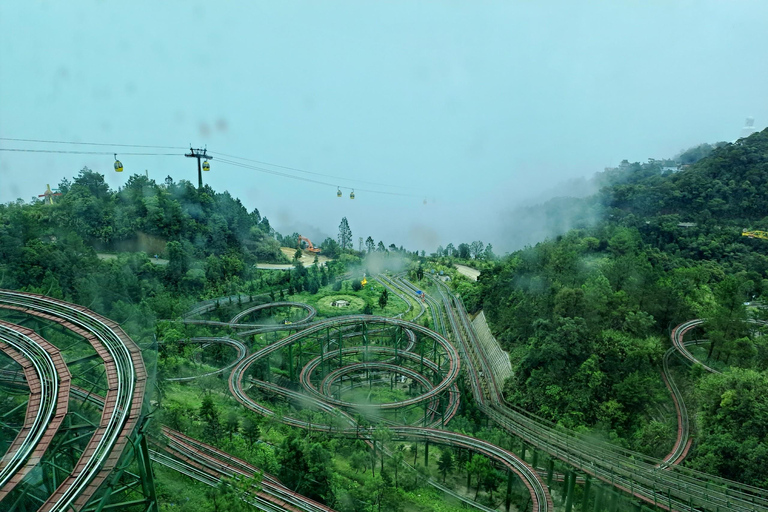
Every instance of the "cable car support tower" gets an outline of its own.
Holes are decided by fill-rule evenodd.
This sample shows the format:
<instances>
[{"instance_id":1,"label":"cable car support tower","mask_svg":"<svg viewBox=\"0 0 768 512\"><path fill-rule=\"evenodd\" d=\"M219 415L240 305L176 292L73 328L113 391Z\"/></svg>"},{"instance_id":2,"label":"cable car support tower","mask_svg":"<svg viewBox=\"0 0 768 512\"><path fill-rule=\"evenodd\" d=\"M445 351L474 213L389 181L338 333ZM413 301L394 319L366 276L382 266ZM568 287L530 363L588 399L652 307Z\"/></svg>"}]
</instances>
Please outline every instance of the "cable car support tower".
<instances>
[{"instance_id":1,"label":"cable car support tower","mask_svg":"<svg viewBox=\"0 0 768 512\"><path fill-rule=\"evenodd\" d=\"M202 188L203 184L202 179L202 170L209 171L210 167L208 160L212 160L214 158L207 154L207 148L200 149L200 148L195 149L190 147L189 153L185 154L185 157L193 158L197 158L198 178L198 188ZM201 159L205 160L201 165Z\"/></svg>"}]
</instances>

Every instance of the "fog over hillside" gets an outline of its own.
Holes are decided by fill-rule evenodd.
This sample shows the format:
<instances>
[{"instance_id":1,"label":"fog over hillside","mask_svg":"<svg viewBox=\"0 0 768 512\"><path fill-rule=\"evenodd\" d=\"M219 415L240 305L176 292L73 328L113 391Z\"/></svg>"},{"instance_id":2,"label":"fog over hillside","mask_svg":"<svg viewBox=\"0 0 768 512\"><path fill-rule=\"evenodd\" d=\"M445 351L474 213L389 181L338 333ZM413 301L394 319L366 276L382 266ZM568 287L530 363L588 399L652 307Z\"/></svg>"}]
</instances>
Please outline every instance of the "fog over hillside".
<instances>
[{"instance_id":1,"label":"fog over hillside","mask_svg":"<svg viewBox=\"0 0 768 512\"><path fill-rule=\"evenodd\" d=\"M674 156L679 150L705 141L736 140L748 115L758 130L766 125L768 78L763 49L768 47L768 3L697 1L695 10L685 1L601 5L566 2L486 2L478 4L391 2L321 2L230 4L141 2L124 5L83 0L74 3L4 2L0 5L0 43L4 50L0 79L0 202L32 198L86 166L104 174L113 189L124 185L131 173L146 173L160 183L167 176L196 182L196 161L182 157L189 147L207 148L213 159L204 181L241 199L248 209L258 208L280 232L299 232L316 240L335 235L340 218L348 217L354 236L430 251L441 245L480 238L503 252L533 241L544 232L519 209L556 197L583 196L592 175L625 159L631 162ZM125 167L124 173L113 172L115 153Z\"/></svg>"}]
</instances>

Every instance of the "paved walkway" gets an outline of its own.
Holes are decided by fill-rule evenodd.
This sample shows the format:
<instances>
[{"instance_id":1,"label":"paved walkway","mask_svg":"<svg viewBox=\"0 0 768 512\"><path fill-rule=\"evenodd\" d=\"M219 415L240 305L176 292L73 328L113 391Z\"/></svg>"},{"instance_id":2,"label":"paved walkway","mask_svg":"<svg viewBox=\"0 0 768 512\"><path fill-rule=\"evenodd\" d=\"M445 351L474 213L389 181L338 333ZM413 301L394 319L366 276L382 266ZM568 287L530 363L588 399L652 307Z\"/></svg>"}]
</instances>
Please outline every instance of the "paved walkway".
<instances>
[{"instance_id":1,"label":"paved walkway","mask_svg":"<svg viewBox=\"0 0 768 512\"><path fill-rule=\"evenodd\" d=\"M472 280L476 282L480 274L480 271L464 265L455 264L456 269L457 268L458 272L466 276Z\"/></svg>"}]
</instances>

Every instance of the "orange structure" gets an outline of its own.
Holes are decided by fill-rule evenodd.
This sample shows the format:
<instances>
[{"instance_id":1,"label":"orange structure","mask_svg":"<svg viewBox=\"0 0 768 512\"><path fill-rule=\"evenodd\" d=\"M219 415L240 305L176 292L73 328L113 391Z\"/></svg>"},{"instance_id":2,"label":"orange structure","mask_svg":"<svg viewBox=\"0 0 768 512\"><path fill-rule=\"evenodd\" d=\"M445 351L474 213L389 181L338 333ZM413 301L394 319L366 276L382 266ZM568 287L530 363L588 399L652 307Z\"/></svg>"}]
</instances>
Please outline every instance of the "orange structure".
<instances>
[{"instance_id":1,"label":"orange structure","mask_svg":"<svg viewBox=\"0 0 768 512\"><path fill-rule=\"evenodd\" d=\"M298 237L298 248L301 249L301 243L302 241L306 242L308 251L314 253L318 253L322 251L318 248L315 248L312 243L309 239L300 235Z\"/></svg>"}]
</instances>

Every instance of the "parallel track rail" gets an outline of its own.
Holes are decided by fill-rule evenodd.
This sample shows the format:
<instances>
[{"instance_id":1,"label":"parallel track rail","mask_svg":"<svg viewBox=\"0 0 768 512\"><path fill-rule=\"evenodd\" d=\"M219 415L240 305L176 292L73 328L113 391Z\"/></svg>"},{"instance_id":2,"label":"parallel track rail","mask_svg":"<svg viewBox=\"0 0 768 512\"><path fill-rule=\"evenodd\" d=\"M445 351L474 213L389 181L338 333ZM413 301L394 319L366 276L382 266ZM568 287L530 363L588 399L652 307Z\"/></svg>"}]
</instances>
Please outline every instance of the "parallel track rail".
<instances>
[{"instance_id":1,"label":"parallel track rail","mask_svg":"<svg viewBox=\"0 0 768 512\"><path fill-rule=\"evenodd\" d=\"M243 380L248 369L255 361L304 337L328 327L341 328L363 322L395 325L418 332L436 340L447 354L450 364L445 378L436 386L419 397L398 402L399 406L416 404L433 398L453 385L459 371L459 356L452 344L439 334L419 325L396 319L358 315L330 319L313 324L303 331L289 336L252 354L232 371L229 388L237 400L247 407L265 416L275 415L273 411L249 397L243 389ZM512 453L494 445L470 436L427 427L388 426L395 439L428 441L471 449L489 456L519 476L529 490L535 511L554 510L551 497L541 478L536 471ZM294 418L280 417L284 423L301 428L373 441L373 431L356 426L344 427L311 423ZM249 381L262 387L267 386L274 391L298 400L310 400L321 409L339 414L339 409L328 403L328 396L308 396L263 382ZM449 393L451 408L458 406L458 392ZM439 306L434 305L433 313L437 326L441 325ZM310 371L306 365L301 374L306 378ZM345 423L355 424L347 415ZM388 404L377 404L381 408L388 408ZM387 348L390 353L395 354L395 349ZM352 405L343 403L335 405Z\"/></svg>"},{"instance_id":2,"label":"parallel track rail","mask_svg":"<svg viewBox=\"0 0 768 512\"><path fill-rule=\"evenodd\" d=\"M494 390L489 405L481 403L479 408L506 430L520 437L537 448L646 502L668 510L692 511L697 510L734 510L747 511L768 510L768 491L677 466L672 466L667 462L639 454L554 428L545 421L521 409L508 404L501 394L488 364L480 353L479 358L490 389ZM460 301L452 298L461 319L468 316ZM480 344L468 343L466 349L481 352ZM686 323L679 327L681 333L696 326ZM471 324L465 318L462 322L471 334ZM672 471L659 471L661 466ZM683 454L678 452L677 459Z\"/></svg>"},{"instance_id":3,"label":"parallel track rail","mask_svg":"<svg viewBox=\"0 0 768 512\"><path fill-rule=\"evenodd\" d=\"M38 464L68 412L68 397L71 379L70 373L61 355L60 351L32 330L18 325L0 321L0 350L4 351L24 369L30 392L24 425L0 462L0 500L7 496L32 468Z\"/></svg>"},{"instance_id":4,"label":"parallel track rail","mask_svg":"<svg viewBox=\"0 0 768 512\"><path fill-rule=\"evenodd\" d=\"M83 507L116 465L131 434L137 426L142 410L147 375L139 349L117 324L83 307L41 295L0 289L0 307L18 311L54 322L86 339L93 347L104 362L108 384L106 402L99 425L73 470L40 508L40 512L62 512L72 507L79 509Z\"/></svg>"}]
</instances>

